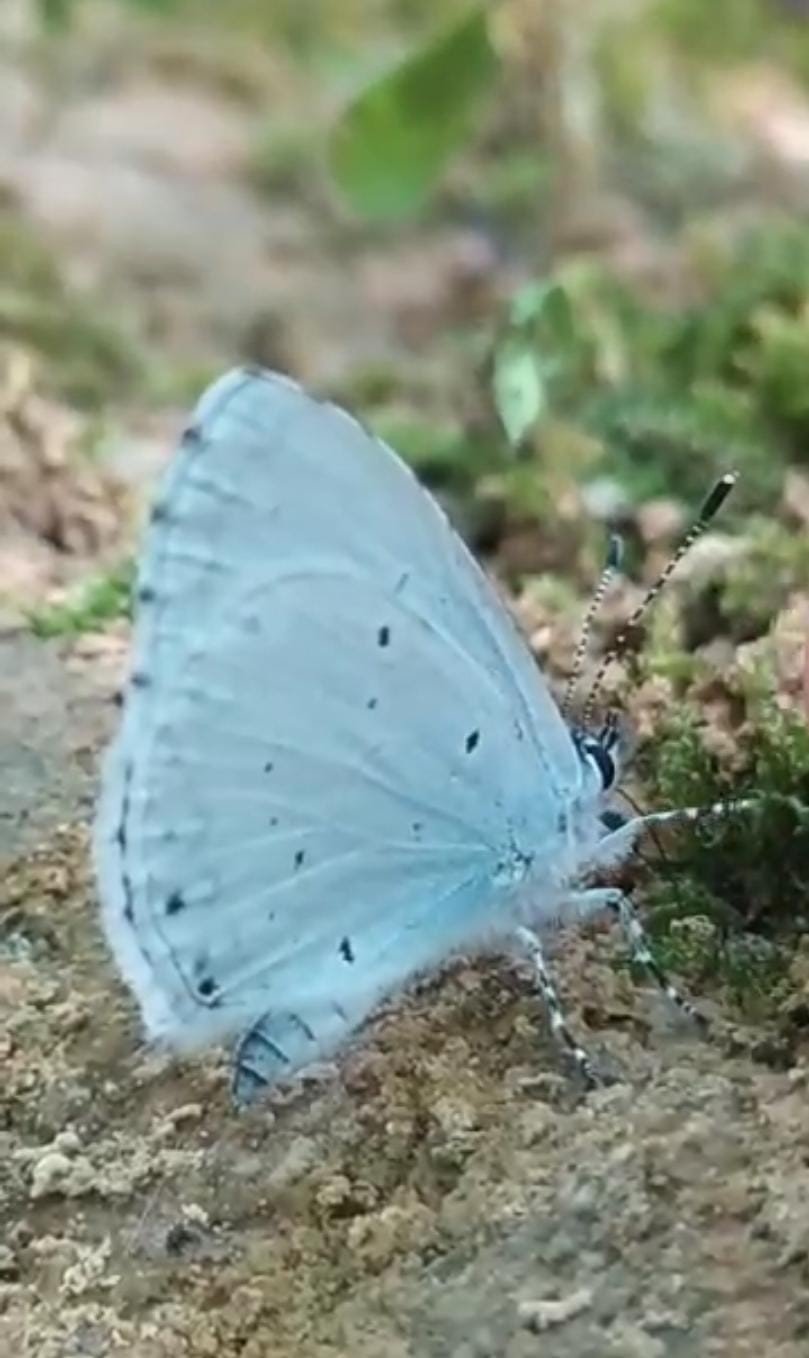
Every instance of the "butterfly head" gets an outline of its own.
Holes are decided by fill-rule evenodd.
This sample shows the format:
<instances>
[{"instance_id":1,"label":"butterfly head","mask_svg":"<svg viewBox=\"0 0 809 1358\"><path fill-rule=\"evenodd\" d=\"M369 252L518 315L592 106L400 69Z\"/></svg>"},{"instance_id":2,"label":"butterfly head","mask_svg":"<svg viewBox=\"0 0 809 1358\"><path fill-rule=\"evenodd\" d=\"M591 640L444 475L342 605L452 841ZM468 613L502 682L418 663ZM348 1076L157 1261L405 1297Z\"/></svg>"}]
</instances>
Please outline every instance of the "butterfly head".
<instances>
[{"instance_id":1,"label":"butterfly head","mask_svg":"<svg viewBox=\"0 0 809 1358\"><path fill-rule=\"evenodd\" d=\"M628 753L628 743L627 732L615 713L610 712L599 731L586 730L575 726L571 728L571 735L583 768L583 776L586 794L594 800L600 800L611 792L617 784Z\"/></svg>"}]
</instances>

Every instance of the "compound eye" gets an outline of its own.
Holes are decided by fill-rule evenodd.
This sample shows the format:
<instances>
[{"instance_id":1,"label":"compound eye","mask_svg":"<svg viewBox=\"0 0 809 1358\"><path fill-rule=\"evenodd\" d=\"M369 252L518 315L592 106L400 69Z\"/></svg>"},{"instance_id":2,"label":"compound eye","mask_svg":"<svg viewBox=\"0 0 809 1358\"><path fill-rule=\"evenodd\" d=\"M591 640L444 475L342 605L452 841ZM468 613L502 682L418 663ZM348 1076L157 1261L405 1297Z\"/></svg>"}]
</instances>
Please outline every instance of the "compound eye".
<instances>
[{"instance_id":1,"label":"compound eye","mask_svg":"<svg viewBox=\"0 0 809 1358\"><path fill-rule=\"evenodd\" d=\"M602 744L596 741L591 741L585 746L587 755L593 759L601 776L603 789L608 790L613 784L615 780L615 763L612 757Z\"/></svg>"}]
</instances>

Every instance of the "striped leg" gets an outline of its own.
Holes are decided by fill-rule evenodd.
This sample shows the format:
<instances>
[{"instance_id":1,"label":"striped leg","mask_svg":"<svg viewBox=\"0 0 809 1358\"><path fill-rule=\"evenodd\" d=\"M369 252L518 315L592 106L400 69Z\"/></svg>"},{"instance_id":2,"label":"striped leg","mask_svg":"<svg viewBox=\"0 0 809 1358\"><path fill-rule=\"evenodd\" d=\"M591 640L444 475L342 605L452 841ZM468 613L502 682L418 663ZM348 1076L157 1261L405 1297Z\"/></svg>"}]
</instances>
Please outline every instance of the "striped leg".
<instances>
[{"instance_id":1,"label":"striped leg","mask_svg":"<svg viewBox=\"0 0 809 1358\"><path fill-rule=\"evenodd\" d=\"M623 861L635 848L637 840L648 831L678 824L693 824L708 820L728 817L751 811L760 803L754 797L734 801L720 802L700 807L695 806L650 813L627 820L616 829L604 835L599 841L591 857L581 867L580 872L588 874L607 869Z\"/></svg>"},{"instance_id":2,"label":"striped leg","mask_svg":"<svg viewBox=\"0 0 809 1358\"><path fill-rule=\"evenodd\" d=\"M531 960L534 970L536 983L548 1012L551 1029L555 1037L565 1048L581 1073L588 1087L596 1087L599 1082L588 1054L576 1041L567 1025L558 995L547 968L539 937L531 929L520 927L515 931L522 949Z\"/></svg>"},{"instance_id":3,"label":"striped leg","mask_svg":"<svg viewBox=\"0 0 809 1358\"><path fill-rule=\"evenodd\" d=\"M703 1029L708 1028L707 1020L670 981L653 954L648 937L628 896L618 888L597 888L573 895L571 905L582 915L601 908L610 910L618 920L627 939L634 961L644 968L671 1003Z\"/></svg>"}]
</instances>

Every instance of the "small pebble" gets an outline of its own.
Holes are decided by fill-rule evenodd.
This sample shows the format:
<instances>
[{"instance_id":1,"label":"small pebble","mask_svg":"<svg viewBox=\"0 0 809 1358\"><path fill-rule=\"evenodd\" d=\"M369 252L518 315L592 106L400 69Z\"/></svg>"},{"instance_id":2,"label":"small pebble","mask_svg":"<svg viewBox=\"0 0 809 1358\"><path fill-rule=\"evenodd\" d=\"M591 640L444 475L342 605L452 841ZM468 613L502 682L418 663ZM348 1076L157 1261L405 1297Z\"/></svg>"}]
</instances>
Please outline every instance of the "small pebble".
<instances>
[{"instance_id":1,"label":"small pebble","mask_svg":"<svg viewBox=\"0 0 809 1358\"><path fill-rule=\"evenodd\" d=\"M519 1319L527 1327L537 1332L541 1332L564 1323L578 1315L591 1306L593 1299L591 1289L582 1288L563 1299L529 1300L519 1303L518 1310Z\"/></svg>"},{"instance_id":2,"label":"small pebble","mask_svg":"<svg viewBox=\"0 0 809 1358\"><path fill-rule=\"evenodd\" d=\"M52 1149L67 1155L77 1154L81 1148L81 1142L76 1132L71 1129L66 1129L55 1136L52 1145Z\"/></svg>"},{"instance_id":3,"label":"small pebble","mask_svg":"<svg viewBox=\"0 0 809 1358\"><path fill-rule=\"evenodd\" d=\"M70 1159L64 1153L54 1150L48 1150L34 1165L32 1175L31 1195L32 1199L37 1199L60 1188L69 1175L72 1167Z\"/></svg>"}]
</instances>

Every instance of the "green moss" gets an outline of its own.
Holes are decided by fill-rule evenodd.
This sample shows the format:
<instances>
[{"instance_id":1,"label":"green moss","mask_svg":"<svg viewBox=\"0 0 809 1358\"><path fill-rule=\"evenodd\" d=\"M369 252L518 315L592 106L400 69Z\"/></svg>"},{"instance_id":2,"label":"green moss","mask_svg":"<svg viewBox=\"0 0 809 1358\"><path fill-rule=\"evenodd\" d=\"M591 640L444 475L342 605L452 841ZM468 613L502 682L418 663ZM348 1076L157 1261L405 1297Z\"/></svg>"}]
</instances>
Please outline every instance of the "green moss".
<instances>
[{"instance_id":1,"label":"green moss","mask_svg":"<svg viewBox=\"0 0 809 1358\"><path fill-rule=\"evenodd\" d=\"M110 622L131 615L131 597L134 568L128 561L111 572L96 577L84 583L62 604L31 611L28 616L29 624L34 634L41 638L68 637L101 630Z\"/></svg>"},{"instance_id":2,"label":"green moss","mask_svg":"<svg viewBox=\"0 0 809 1358\"><path fill-rule=\"evenodd\" d=\"M709 675L709 667L703 659L684 645L684 618L682 605L674 590L661 596L648 618L643 645L633 659L640 679L662 677L669 681L678 695L684 695L694 682Z\"/></svg>"},{"instance_id":3,"label":"green moss","mask_svg":"<svg viewBox=\"0 0 809 1358\"><path fill-rule=\"evenodd\" d=\"M778 987L798 936L809 920L809 728L801 717L749 697L749 726L743 742L744 767L731 777L704 746L696 717L688 712L674 715L638 761L654 806L708 806L715 802L751 798L752 805L725 815L707 817L666 837L666 844L643 891L646 916L662 962L691 975L715 977L742 1007L762 1008L778 1003Z\"/></svg>"}]
</instances>

